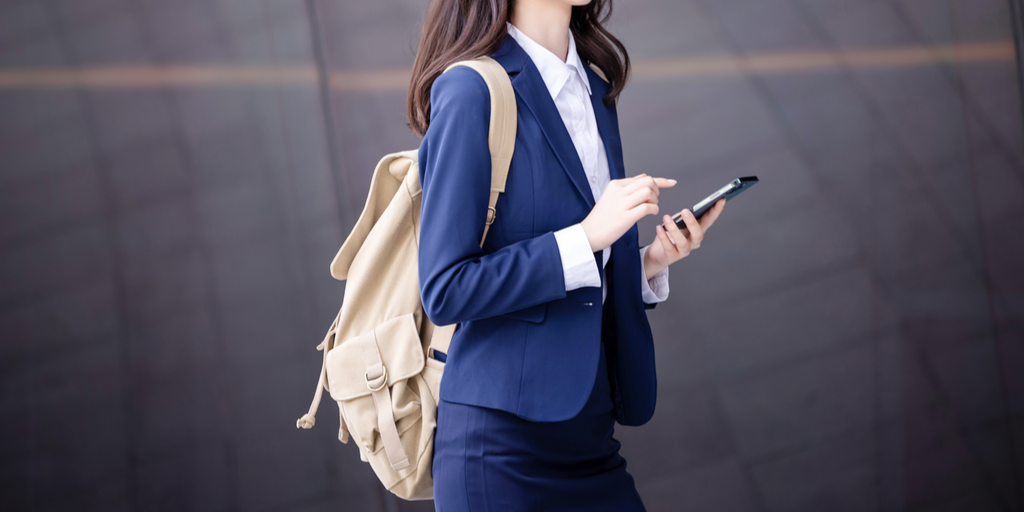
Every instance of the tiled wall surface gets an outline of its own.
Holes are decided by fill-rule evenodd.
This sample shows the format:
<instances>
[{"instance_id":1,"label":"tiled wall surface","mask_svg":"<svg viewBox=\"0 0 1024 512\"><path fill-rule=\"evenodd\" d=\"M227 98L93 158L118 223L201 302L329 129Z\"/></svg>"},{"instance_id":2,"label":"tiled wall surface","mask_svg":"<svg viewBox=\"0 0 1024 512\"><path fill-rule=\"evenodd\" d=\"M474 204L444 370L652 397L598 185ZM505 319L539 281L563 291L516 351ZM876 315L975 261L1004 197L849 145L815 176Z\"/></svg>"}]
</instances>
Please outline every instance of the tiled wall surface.
<instances>
[{"instance_id":1,"label":"tiled wall surface","mask_svg":"<svg viewBox=\"0 0 1024 512\"><path fill-rule=\"evenodd\" d=\"M783 511L1024 510L1024 127L1008 0L619 0L610 27L625 43L638 67L618 106L628 176L644 172L676 178L681 184L660 196L664 208L679 210L739 175L757 174L764 182L731 203L697 252L672 267L670 299L649 313L658 348L659 401L655 418L642 428L618 428L624 454L649 510ZM315 347L340 306L344 284L331 279L327 267L362 208L373 165L385 153L418 145L404 121L404 84L324 90L316 75L290 80L319 64L339 74L405 70L412 62L426 0L343 1L339 0L7 0L0 10L0 510L431 510L431 502L403 503L384 492L353 446L336 441L334 405L325 402L316 429L298 431L293 424L312 396L320 362ZM105 72L127 68L264 69L263 80L173 83L53 84L35 74L18 86L11 73L77 69ZM797 59L866 51L867 61L723 72L654 73L668 62L729 62L775 56ZM916 49L959 48L962 56L980 44L1010 49L984 58L894 58ZM655 218L640 221L642 245L653 241Z\"/></svg>"}]
</instances>

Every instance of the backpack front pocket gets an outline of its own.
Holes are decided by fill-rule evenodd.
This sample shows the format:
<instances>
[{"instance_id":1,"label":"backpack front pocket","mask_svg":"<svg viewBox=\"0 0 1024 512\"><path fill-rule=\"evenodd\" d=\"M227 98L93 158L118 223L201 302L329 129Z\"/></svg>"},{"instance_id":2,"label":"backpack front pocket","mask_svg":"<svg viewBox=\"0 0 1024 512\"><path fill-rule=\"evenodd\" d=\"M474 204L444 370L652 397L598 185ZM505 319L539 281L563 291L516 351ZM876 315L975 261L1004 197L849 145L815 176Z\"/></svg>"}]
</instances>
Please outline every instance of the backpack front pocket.
<instances>
[{"instance_id":1,"label":"backpack front pocket","mask_svg":"<svg viewBox=\"0 0 1024 512\"><path fill-rule=\"evenodd\" d=\"M425 443L432 443L432 436L436 423L436 408L426 382L421 377L426 362L413 312L389 319L372 330L344 341L327 354L326 373L331 396L339 403L346 424L362 455L371 465L387 488L417 471L424 461L414 459L423 451Z\"/></svg>"}]
</instances>

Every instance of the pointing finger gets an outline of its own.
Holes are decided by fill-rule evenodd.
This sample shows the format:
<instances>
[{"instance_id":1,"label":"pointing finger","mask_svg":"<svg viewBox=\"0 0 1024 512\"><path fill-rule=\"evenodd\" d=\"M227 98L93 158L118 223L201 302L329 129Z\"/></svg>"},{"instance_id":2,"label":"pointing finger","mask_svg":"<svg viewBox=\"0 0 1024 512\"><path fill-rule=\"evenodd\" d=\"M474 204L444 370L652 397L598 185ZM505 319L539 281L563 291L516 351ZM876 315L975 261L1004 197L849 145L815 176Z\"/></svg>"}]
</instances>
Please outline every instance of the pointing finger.
<instances>
[{"instance_id":1,"label":"pointing finger","mask_svg":"<svg viewBox=\"0 0 1024 512\"><path fill-rule=\"evenodd\" d=\"M677 182L675 179L666 178L658 177L654 177L655 183L658 188L667 188L675 186Z\"/></svg>"}]
</instances>

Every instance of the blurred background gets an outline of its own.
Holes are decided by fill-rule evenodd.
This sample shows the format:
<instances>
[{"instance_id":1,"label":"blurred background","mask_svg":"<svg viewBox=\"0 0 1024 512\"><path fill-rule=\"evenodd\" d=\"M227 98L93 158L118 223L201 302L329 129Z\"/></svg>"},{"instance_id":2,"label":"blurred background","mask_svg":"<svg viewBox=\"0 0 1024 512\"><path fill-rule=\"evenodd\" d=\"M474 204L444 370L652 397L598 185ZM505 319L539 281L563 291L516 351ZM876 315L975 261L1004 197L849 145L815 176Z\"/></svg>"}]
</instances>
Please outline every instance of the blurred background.
<instances>
[{"instance_id":1,"label":"blurred background","mask_svg":"<svg viewBox=\"0 0 1024 512\"><path fill-rule=\"evenodd\" d=\"M665 211L685 208L737 176L757 174L763 183L729 205L699 251L671 268L671 297L649 313L657 344L659 391L657 415L645 427L616 429L639 490L651 511L1024 511L1024 156L1020 68L1021 0L618 0L609 27L626 43L636 68L618 106L628 176L644 172L681 181L659 198ZM313 431L294 428L315 390L321 355L315 349L341 304L344 283L333 280L327 267L362 209L373 167L383 154L419 145L405 123L404 96L427 0L3 0L0 14L0 510L267 510L426 511L432 502L405 503L385 492L354 446L338 443L335 406L327 399ZM641 221L641 245L653 241L655 218Z\"/></svg>"}]
</instances>

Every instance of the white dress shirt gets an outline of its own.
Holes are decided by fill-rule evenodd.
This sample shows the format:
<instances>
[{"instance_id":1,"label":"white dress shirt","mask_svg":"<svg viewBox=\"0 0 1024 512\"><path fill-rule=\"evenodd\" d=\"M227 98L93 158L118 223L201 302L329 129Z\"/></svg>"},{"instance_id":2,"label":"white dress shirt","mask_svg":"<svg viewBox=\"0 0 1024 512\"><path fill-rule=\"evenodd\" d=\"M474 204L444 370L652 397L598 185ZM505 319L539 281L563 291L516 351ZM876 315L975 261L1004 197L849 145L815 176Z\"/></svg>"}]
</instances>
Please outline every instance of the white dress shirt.
<instances>
[{"instance_id":1,"label":"white dress shirt","mask_svg":"<svg viewBox=\"0 0 1024 512\"><path fill-rule=\"evenodd\" d=\"M609 166L604 145L598 131L590 96L591 92L589 81L583 64L577 53L573 35L569 32L569 44L566 62L524 34L510 23L506 22L508 32L527 53L539 71L574 145L587 176L595 202L599 199L610 180ZM607 286L602 282L589 241L581 224L577 223L554 233L563 265L566 291L588 286L602 286L602 305L607 295ZM642 292L644 303L654 303L666 300L669 292L668 267L657 273L649 280L645 279L643 264L648 245L640 249ZM607 247L602 252L603 265L607 264L611 248Z\"/></svg>"}]
</instances>

